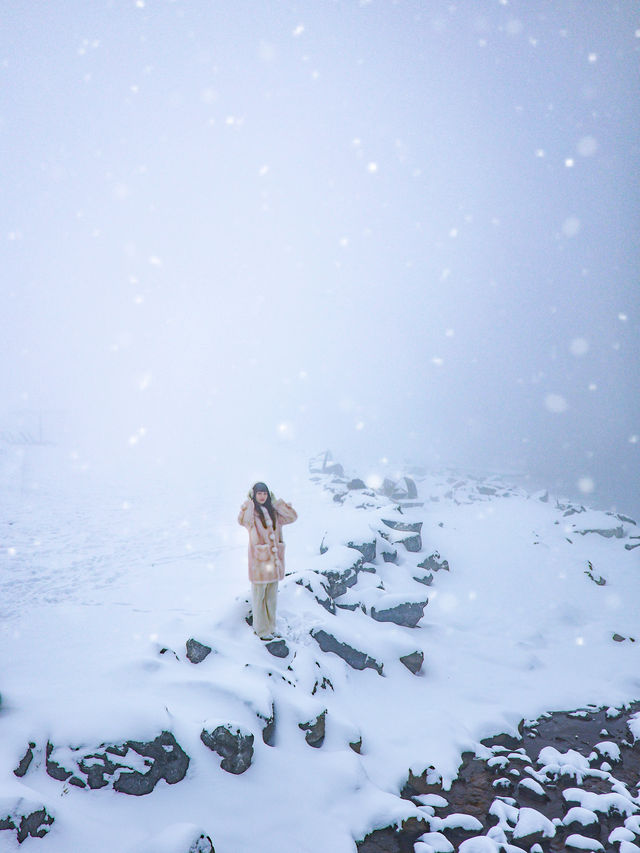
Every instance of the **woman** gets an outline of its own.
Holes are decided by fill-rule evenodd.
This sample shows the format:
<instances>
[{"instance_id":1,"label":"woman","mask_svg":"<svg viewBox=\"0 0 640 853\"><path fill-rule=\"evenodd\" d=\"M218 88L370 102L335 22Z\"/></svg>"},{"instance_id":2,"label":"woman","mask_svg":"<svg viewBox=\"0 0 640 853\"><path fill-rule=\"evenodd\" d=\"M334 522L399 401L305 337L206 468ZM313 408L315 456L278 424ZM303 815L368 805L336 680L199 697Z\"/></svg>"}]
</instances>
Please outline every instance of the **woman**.
<instances>
[{"instance_id":1,"label":"woman","mask_svg":"<svg viewBox=\"0 0 640 853\"><path fill-rule=\"evenodd\" d=\"M248 499L242 504L238 518L238 523L247 528L249 533L248 566L249 578L252 584L253 620L253 630L261 640L272 640L275 632L277 593L278 581L283 579L285 574L284 555L285 548L282 536L282 525L294 522L298 515L291 505L280 499L275 499L264 482L256 482L249 493Z\"/></svg>"}]
</instances>

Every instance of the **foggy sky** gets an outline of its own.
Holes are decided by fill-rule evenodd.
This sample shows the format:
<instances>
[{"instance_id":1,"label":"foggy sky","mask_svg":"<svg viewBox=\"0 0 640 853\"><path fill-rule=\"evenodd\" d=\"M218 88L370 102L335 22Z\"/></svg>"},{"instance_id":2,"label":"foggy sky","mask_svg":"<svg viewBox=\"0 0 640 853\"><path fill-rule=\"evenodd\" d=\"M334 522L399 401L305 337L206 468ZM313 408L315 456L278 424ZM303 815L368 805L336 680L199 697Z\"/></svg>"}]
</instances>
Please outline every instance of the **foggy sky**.
<instances>
[{"instance_id":1,"label":"foggy sky","mask_svg":"<svg viewBox=\"0 0 640 853\"><path fill-rule=\"evenodd\" d=\"M299 458L329 447L348 464L379 465L382 459L530 473L531 482L640 515L640 471L639 94L640 15L636 2L473 0L320 0L294 3L268 0L120 0L30 2L0 7L0 95L2 306L0 413L4 426L37 412L55 439L106 471L183 471L185 488L194 474L273 472L275 459Z\"/></svg>"}]
</instances>

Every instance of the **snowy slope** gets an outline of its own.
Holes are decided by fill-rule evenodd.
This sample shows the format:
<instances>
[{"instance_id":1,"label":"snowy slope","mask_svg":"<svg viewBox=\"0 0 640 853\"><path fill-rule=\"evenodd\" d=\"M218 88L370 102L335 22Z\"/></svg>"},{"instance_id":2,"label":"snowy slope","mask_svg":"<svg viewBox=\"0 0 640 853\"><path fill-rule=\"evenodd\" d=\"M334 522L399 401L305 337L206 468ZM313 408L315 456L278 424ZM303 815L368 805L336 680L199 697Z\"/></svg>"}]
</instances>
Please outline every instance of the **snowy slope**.
<instances>
[{"instance_id":1,"label":"snowy slope","mask_svg":"<svg viewBox=\"0 0 640 853\"><path fill-rule=\"evenodd\" d=\"M266 648L247 626L246 533L234 522L238 507L225 497L192 502L179 517L162 510L162 499L129 504L107 490L77 498L61 495L52 483L33 493L4 492L0 650L0 818L16 827L0 830L0 850L16 850L23 819L44 809L52 821L44 838L27 837L23 847L55 853L152 850L170 853L209 852L208 835L218 853L333 850L351 853L369 831L424 812L398 795L411 768L418 775L426 768L447 787L457 774L462 752L477 749L479 740L500 731L516 734L519 721L548 711L594 704L620 706L640 696L640 633L638 627L639 531L633 520L561 502L545 494L530 495L499 480L432 474L416 475L417 500L406 481L363 489L317 459L283 496L297 507L300 521L286 529L289 574L280 587L278 629L284 641ZM190 638L211 650L198 664L186 657Z\"/></svg>"}]
</instances>

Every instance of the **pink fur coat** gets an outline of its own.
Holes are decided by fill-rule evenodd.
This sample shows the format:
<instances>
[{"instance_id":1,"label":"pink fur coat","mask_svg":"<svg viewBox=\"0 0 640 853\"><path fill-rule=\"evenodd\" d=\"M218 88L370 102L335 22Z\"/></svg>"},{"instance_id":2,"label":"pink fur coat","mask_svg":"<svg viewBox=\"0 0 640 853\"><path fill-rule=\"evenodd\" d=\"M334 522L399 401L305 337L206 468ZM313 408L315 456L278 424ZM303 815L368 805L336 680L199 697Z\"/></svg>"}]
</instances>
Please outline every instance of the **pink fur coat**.
<instances>
[{"instance_id":1,"label":"pink fur coat","mask_svg":"<svg viewBox=\"0 0 640 853\"><path fill-rule=\"evenodd\" d=\"M242 504L238 518L238 523L247 528L249 534L248 563L249 580L253 583L267 583L284 579L285 572L285 547L282 535L282 525L294 522L298 515L291 505L280 499L272 500L272 504L276 514L275 531L268 513L265 512L266 528L257 517L252 499L248 499Z\"/></svg>"}]
</instances>

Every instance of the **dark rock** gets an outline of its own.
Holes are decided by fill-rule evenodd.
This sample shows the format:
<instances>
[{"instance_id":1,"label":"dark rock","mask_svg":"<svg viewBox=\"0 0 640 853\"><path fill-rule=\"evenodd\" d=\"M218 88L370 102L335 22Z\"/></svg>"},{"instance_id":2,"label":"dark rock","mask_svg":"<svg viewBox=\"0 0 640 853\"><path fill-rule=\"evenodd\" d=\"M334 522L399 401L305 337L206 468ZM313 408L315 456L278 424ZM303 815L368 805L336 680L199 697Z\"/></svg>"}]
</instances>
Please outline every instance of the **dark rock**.
<instances>
[{"instance_id":1,"label":"dark rock","mask_svg":"<svg viewBox=\"0 0 640 853\"><path fill-rule=\"evenodd\" d=\"M351 481L347 483L347 488L350 490L359 490L366 489L366 485L360 478L356 478L351 480Z\"/></svg>"},{"instance_id":2,"label":"dark rock","mask_svg":"<svg viewBox=\"0 0 640 853\"><path fill-rule=\"evenodd\" d=\"M266 644L266 648L269 653L278 658L286 658L290 652L288 647L284 639L277 639L267 643Z\"/></svg>"},{"instance_id":3,"label":"dark rock","mask_svg":"<svg viewBox=\"0 0 640 853\"><path fill-rule=\"evenodd\" d=\"M30 742L24 756L20 761L18 767L13 771L16 776L20 778L25 776L33 759L33 750L36 745L34 742Z\"/></svg>"},{"instance_id":4,"label":"dark rock","mask_svg":"<svg viewBox=\"0 0 640 853\"><path fill-rule=\"evenodd\" d=\"M231 724L219 726L211 733L203 729L200 736L202 741L208 748L222 756L221 768L230 773L238 775L246 771L250 767L253 754L253 744L254 738L253 734L243 732L239 727L235 727Z\"/></svg>"},{"instance_id":5,"label":"dark rock","mask_svg":"<svg viewBox=\"0 0 640 853\"><path fill-rule=\"evenodd\" d=\"M414 674L416 674L421 670L424 660L424 653L421 651L417 651L410 654L400 657L400 661Z\"/></svg>"},{"instance_id":6,"label":"dark rock","mask_svg":"<svg viewBox=\"0 0 640 853\"><path fill-rule=\"evenodd\" d=\"M334 636L321 629L315 630L311 630L311 635L316 641L324 652L334 653L343 659L348 665L357 670L363 670L367 668L375 669L382 676L383 664L379 663L365 653L355 649L347 644L339 642Z\"/></svg>"},{"instance_id":7,"label":"dark rock","mask_svg":"<svg viewBox=\"0 0 640 853\"><path fill-rule=\"evenodd\" d=\"M24 842L27 837L42 838L46 835L50 827L54 822L54 818L48 814L44 807L27 815L22 816L19 827L17 829L17 839L20 844Z\"/></svg>"},{"instance_id":8,"label":"dark rock","mask_svg":"<svg viewBox=\"0 0 640 853\"><path fill-rule=\"evenodd\" d=\"M50 826L54 823L54 819L43 807L27 814L20 814L12 813L0 818L0 831L5 830L15 830L17 838L19 844L22 844L28 837L43 838L49 830ZM15 823L20 817L19 823Z\"/></svg>"},{"instance_id":9,"label":"dark rock","mask_svg":"<svg viewBox=\"0 0 640 853\"><path fill-rule=\"evenodd\" d=\"M159 652L160 655L167 655L165 654L172 655L176 660L180 660L177 654L173 650L168 648L169 647L163 647Z\"/></svg>"},{"instance_id":10,"label":"dark rock","mask_svg":"<svg viewBox=\"0 0 640 853\"><path fill-rule=\"evenodd\" d=\"M389 533L383 531L379 531L382 538L395 544L403 544L406 550L412 553L416 553L422 550L422 541L420 533L407 534L409 535L402 537L397 535L392 538ZM403 531L396 531L396 533L400 533Z\"/></svg>"},{"instance_id":11,"label":"dark rock","mask_svg":"<svg viewBox=\"0 0 640 853\"><path fill-rule=\"evenodd\" d=\"M328 594L324 597L320 596L317 589L314 589L314 587L308 579L299 578L296 582L296 584L302 586L313 594L316 601L319 604L331 614L335 614L335 605L333 599ZM327 590L326 586L322 583L316 585L326 592Z\"/></svg>"},{"instance_id":12,"label":"dark rock","mask_svg":"<svg viewBox=\"0 0 640 853\"><path fill-rule=\"evenodd\" d=\"M622 514L606 513L608 514L612 514L620 520L622 521L633 525L636 526L636 521L633 519L629 517Z\"/></svg>"},{"instance_id":13,"label":"dark rock","mask_svg":"<svg viewBox=\"0 0 640 853\"><path fill-rule=\"evenodd\" d=\"M323 586L331 599L337 598L345 593L347 589L352 587L357 583L358 575L357 570L352 567L342 571L327 570L320 573L326 580L326 583L323 582Z\"/></svg>"},{"instance_id":14,"label":"dark rock","mask_svg":"<svg viewBox=\"0 0 640 853\"><path fill-rule=\"evenodd\" d=\"M186 641L186 654L191 663L198 664L204 660L211 653L212 648L192 638Z\"/></svg>"},{"instance_id":15,"label":"dark rock","mask_svg":"<svg viewBox=\"0 0 640 853\"><path fill-rule=\"evenodd\" d=\"M403 477L397 481L393 481L388 478L384 479L381 491L393 500L398 501L417 499L418 495L417 488L414 480L408 477Z\"/></svg>"},{"instance_id":16,"label":"dark rock","mask_svg":"<svg viewBox=\"0 0 640 853\"><path fill-rule=\"evenodd\" d=\"M87 783L91 789L95 790L108 786L108 779L104 777L112 776L118 768L124 766L119 763L114 763L108 756L109 748L103 753L97 753L89 755L85 755L79 763L79 768L87 777ZM127 750L125 749L124 755L118 756L123 758Z\"/></svg>"},{"instance_id":17,"label":"dark rock","mask_svg":"<svg viewBox=\"0 0 640 853\"><path fill-rule=\"evenodd\" d=\"M600 822L597 816L594 813L594 821L586 824L576 820L563 824L566 834L578 834L589 838L593 838L597 839L601 837L601 829Z\"/></svg>"},{"instance_id":18,"label":"dark rock","mask_svg":"<svg viewBox=\"0 0 640 853\"><path fill-rule=\"evenodd\" d=\"M276 723L275 706L272 704L271 716L265 717L259 714L259 718L265 721L265 725L262 730L262 738L264 743L269 746L275 746L275 733Z\"/></svg>"},{"instance_id":19,"label":"dark rock","mask_svg":"<svg viewBox=\"0 0 640 853\"><path fill-rule=\"evenodd\" d=\"M401 522L393 520L381 519L384 524L393 530L405 532L415 532L420 533L424 522Z\"/></svg>"},{"instance_id":20,"label":"dark rock","mask_svg":"<svg viewBox=\"0 0 640 853\"><path fill-rule=\"evenodd\" d=\"M350 742L349 741L349 746L352 750L358 754L363 754L361 753L362 747L362 737L360 737L358 741Z\"/></svg>"},{"instance_id":21,"label":"dark rock","mask_svg":"<svg viewBox=\"0 0 640 853\"><path fill-rule=\"evenodd\" d=\"M52 743L48 742L46 749L46 773L52 778L58 781L66 781L69 777L73 775L73 771L68 770L64 768L50 757L54 748Z\"/></svg>"},{"instance_id":22,"label":"dark rock","mask_svg":"<svg viewBox=\"0 0 640 853\"><path fill-rule=\"evenodd\" d=\"M627 639L623 636L619 635L618 633L614 633L612 637L612 639L616 642L622 642L626 640Z\"/></svg>"},{"instance_id":23,"label":"dark rock","mask_svg":"<svg viewBox=\"0 0 640 853\"><path fill-rule=\"evenodd\" d=\"M325 721L327 712L326 709L317 716L315 720L297 724L301 730L306 731L305 740L312 747L317 748L321 747L324 741L325 735Z\"/></svg>"},{"instance_id":24,"label":"dark rock","mask_svg":"<svg viewBox=\"0 0 640 853\"><path fill-rule=\"evenodd\" d=\"M356 842L357 853L413 853L413 843L423 834L429 831L430 827L429 822L421 819L409 818L401 823L400 826L390 826L375 830L362 840ZM408 839L413 839L409 843Z\"/></svg>"},{"instance_id":25,"label":"dark rock","mask_svg":"<svg viewBox=\"0 0 640 853\"><path fill-rule=\"evenodd\" d=\"M317 680L316 681L310 695L315 695L318 689L324 689L330 688L333 692L334 688L330 679L323 675L321 682Z\"/></svg>"},{"instance_id":26,"label":"dark rock","mask_svg":"<svg viewBox=\"0 0 640 853\"><path fill-rule=\"evenodd\" d=\"M516 784L516 793L517 797L523 800L525 805L529 805L527 801L531 802L540 803L548 801L550 797L543 791L538 791L526 784L527 780L526 778Z\"/></svg>"},{"instance_id":27,"label":"dark rock","mask_svg":"<svg viewBox=\"0 0 640 853\"><path fill-rule=\"evenodd\" d=\"M419 564L417 564L417 568L423 568L433 572L437 572L441 570L450 571L448 560L442 560L440 554L436 551Z\"/></svg>"},{"instance_id":28,"label":"dark rock","mask_svg":"<svg viewBox=\"0 0 640 853\"><path fill-rule=\"evenodd\" d=\"M358 853L403 853L411 848L401 846L401 843L398 828L388 827L387 828L375 830L364 839L356 844Z\"/></svg>"},{"instance_id":29,"label":"dark rock","mask_svg":"<svg viewBox=\"0 0 640 853\"><path fill-rule=\"evenodd\" d=\"M164 730L155 740L148 742L127 741L127 746L142 757L149 760L150 767L147 773L136 771L121 774L113 783L113 790L136 796L140 796L150 793L162 778L169 784L175 784L179 782L185 777L190 761L188 756L179 745L172 733Z\"/></svg>"},{"instance_id":30,"label":"dark rock","mask_svg":"<svg viewBox=\"0 0 640 853\"><path fill-rule=\"evenodd\" d=\"M618 527L610 529L594 529L576 530L575 532L583 536L590 533L594 533L607 538L623 538L625 534L623 526L622 525Z\"/></svg>"},{"instance_id":31,"label":"dark rock","mask_svg":"<svg viewBox=\"0 0 640 853\"><path fill-rule=\"evenodd\" d=\"M594 574L594 569L592 563L588 560L588 569L584 571L590 579L595 583L600 586L606 585L606 580L602 576L598 576Z\"/></svg>"},{"instance_id":32,"label":"dark rock","mask_svg":"<svg viewBox=\"0 0 640 853\"><path fill-rule=\"evenodd\" d=\"M370 614L373 619L379 622L392 622L398 625L408 627L416 627L418 623L424 614L424 608L428 605L428 600L421 602L411 602L403 603L387 609L377 610L372 606Z\"/></svg>"},{"instance_id":33,"label":"dark rock","mask_svg":"<svg viewBox=\"0 0 640 853\"><path fill-rule=\"evenodd\" d=\"M427 586L431 586L433 582L433 574L429 573L421 577L414 576L413 578L414 580Z\"/></svg>"},{"instance_id":34,"label":"dark rock","mask_svg":"<svg viewBox=\"0 0 640 853\"><path fill-rule=\"evenodd\" d=\"M360 603L350 603L352 604L340 603L339 601L335 601L335 606L337 609L346 610L353 612L359 608L365 610L364 606Z\"/></svg>"},{"instance_id":35,"label":"dark rock","mask_svg":"<svg viewBox=\"0 0 640 853\"><path fill-rule=\"evenodd\" d=\"M375 561L376 555L376 543L375 540L373 542L355 543L351 541L347 543L347 547L360 551L363 556L363 561L371 563Z\"/></svg>"},{"instance_id":36,"label":"dark rock","mask_svg":"<svg viewBox=\"0 0 640 853\"><path fill-rule=\"evenodd\" d=\"M393 552L387 551L382 552L383 559L385 563L392 563L397 564L398 560L398 554L397 550L391 551Z\"/></svg>"}]
</instances>

